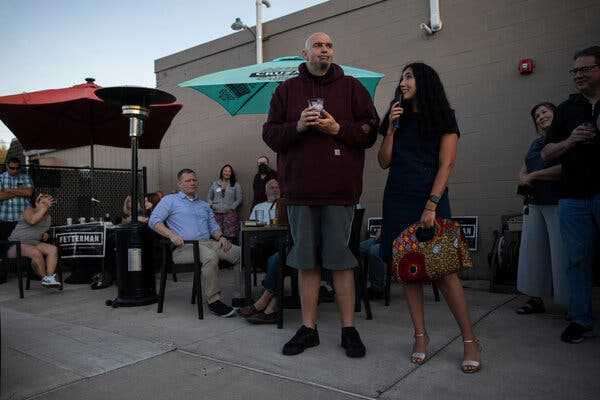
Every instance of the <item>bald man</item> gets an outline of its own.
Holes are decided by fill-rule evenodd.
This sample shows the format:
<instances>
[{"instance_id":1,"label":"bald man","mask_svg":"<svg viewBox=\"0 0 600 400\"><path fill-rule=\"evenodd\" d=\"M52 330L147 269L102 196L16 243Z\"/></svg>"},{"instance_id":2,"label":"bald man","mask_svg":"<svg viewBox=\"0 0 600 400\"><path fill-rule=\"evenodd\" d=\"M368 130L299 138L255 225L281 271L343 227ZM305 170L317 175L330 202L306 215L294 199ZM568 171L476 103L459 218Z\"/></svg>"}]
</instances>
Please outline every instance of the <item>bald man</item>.
<instances>
[{"instance_id":1,"label":"bald man","mask_svg":"<svg viewBox=\"0 0 600 400\"><path fill-rule=\"evenodd\" d=\"M299 75L282 83L273 95L268 119L263 128L263 138L267 145L277 153L278 171L282 194L286 201L291 232L294 244L287 258L288 265L299 270L303 324L292 339L283 346L283 355L294 355L319 344L317 325L317 306L322 267L332 271L337 301L341 316L341 344L348 357L364 357L366 350L357 331L353 326L355 291L353 270L358 264L348 246L351 225L355 206L358 202L361 194L365 150L374 144L379 120L370 95L357 79L345 75L341 67L333 63L334 49L332 40L326 33L313 33L306 41L302 54L306 62L299 66Z\"/></svg>"}]
</instances>

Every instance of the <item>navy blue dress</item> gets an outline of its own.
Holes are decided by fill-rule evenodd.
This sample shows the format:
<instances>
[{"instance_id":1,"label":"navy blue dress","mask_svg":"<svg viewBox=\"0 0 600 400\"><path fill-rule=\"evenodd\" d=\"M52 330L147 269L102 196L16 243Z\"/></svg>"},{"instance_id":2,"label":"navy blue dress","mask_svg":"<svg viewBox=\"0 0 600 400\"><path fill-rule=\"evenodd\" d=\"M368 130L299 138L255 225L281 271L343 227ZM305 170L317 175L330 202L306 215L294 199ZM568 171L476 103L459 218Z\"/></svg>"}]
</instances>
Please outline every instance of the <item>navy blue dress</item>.
<instances>
[{"instance_id":1,"label":"navy blue dress","mask_svg":"<svg viewBox=\"0 0 600 400\"><path fill-rule=\"evenodd\" d=\"M419 221L431 191L439 166L440 134L428 134L419 130L419 122L416 114L410 113L402 117L394 138L392 160L384 193L383 211L382 243L380 249L382 260L391 261L393 241L398 237L400 233L410 225ZM436 216L448 219L451 215L447 188L438 204ZM443 133L453 132L459 133L454 115L448 127Z\"/></svg>"}]
</instances>

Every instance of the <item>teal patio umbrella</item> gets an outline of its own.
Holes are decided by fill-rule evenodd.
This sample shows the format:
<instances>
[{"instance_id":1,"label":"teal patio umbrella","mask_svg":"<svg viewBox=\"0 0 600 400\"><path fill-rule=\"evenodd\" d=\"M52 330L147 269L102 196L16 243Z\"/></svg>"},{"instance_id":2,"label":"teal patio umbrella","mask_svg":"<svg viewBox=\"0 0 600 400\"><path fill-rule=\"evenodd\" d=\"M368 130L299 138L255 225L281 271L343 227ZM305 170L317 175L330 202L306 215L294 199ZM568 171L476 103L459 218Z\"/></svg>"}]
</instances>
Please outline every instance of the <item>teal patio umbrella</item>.
<instances>
[{"instance_id":1,"label":"teal patio umbrella","mask_svg":"<svg viewBox=\"0 0 600 400\"><path fill-rule=\"evenodd\" d=\"M224 107L230 115L247 114L266 114L269 110L271 98L277 86L282 82L299 74L298 66L305 61L302 57L295 56L276 58L269 62L233 69L218 72L198 77L181 83L177 86L192 88L204 94ZM342 65L345 74L357 78L373 97L378 83L384 75L363 69Z\"/></svg>"}]
</instances>

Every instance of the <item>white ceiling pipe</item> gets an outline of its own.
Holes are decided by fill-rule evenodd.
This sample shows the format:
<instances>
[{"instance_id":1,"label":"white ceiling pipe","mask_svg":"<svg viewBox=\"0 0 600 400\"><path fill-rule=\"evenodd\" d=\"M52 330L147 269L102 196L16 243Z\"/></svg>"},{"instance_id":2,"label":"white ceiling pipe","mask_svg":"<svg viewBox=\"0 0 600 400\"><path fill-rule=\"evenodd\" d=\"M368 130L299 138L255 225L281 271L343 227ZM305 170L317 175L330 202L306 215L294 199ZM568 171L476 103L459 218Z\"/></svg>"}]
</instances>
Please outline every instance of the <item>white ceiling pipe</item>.
<instances>
[{"instance_id":1,"label":"white ceiling pipe","mask_svg":"<svg viewBox=\"0 0 600 400\"><path fill-rule=\"evenodd\" d=\"M421 23L419 26L426 34L431 35L441 30L442 28L442 23L440 15L439 0L430 0L430 21L429 25L425 23Z\"/></svg>"}]
</instances>

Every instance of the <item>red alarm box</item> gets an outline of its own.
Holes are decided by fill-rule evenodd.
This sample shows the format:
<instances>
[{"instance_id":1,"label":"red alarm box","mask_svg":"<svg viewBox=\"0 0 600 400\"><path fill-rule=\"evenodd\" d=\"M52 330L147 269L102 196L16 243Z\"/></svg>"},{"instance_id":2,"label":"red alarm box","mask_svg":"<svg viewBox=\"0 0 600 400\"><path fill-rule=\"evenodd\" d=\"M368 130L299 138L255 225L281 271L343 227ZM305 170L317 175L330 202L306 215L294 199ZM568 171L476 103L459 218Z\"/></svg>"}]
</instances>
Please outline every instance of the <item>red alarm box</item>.
<instances>
[{"instance_id":1,"label":"red alarm box","mask_svg":"<svg viewBox=\"0 0 600 400\"><path fill-rule=\"evenodd\" d=\"M534 72L534 62L532 59L526 58L525 59L521 59L519 62L519 66L518 70L521 75L528 75Z\"/></svg>"}]
</instances>

